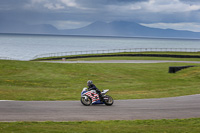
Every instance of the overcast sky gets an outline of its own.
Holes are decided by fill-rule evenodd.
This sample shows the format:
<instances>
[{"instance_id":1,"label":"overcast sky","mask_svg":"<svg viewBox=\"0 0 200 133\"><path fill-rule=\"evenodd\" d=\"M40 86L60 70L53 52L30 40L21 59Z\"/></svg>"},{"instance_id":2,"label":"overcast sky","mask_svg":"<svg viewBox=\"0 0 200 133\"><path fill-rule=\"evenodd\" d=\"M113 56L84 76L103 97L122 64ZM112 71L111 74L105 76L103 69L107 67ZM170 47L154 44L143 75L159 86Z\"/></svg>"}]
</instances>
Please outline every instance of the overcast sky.
<instances>
[{"instance_id":1,"label":"overcast sky","mask_svg":"<svg viewBox=\"0 0 200 133\"><path fill-rule=\"evenodd\" d=\"M96 21L100 21L109 22L117 20L131 21L135 22L140 23L147 26L163 28L168 28L186 30L196 31L200 32L200 0L0 0L0 21L4 21L21 22L29 24L51 24L55 26L59 29L67 29L78 28L89 24Z\"/></svg>"}]
</instances>

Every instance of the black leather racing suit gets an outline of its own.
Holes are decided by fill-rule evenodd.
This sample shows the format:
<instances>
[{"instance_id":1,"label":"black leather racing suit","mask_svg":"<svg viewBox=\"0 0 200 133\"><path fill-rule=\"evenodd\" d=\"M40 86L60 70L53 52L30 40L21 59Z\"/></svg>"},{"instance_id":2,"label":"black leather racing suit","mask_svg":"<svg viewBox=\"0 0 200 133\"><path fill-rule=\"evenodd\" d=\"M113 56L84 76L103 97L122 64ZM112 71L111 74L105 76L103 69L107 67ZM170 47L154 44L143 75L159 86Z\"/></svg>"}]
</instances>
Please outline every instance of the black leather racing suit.
<instances>
[{"instance_id":1,"label":"black leather racing suit","mask_svg":"<svg viewBox=\"0 0 200 133\"><path fill-rule=\"evenodd\" d=\"M95 90L98 95L99 95L100 99L102 99L101 91L93 84L91 84L88 89L88 91Z\"/></svg>"}]
</instances>

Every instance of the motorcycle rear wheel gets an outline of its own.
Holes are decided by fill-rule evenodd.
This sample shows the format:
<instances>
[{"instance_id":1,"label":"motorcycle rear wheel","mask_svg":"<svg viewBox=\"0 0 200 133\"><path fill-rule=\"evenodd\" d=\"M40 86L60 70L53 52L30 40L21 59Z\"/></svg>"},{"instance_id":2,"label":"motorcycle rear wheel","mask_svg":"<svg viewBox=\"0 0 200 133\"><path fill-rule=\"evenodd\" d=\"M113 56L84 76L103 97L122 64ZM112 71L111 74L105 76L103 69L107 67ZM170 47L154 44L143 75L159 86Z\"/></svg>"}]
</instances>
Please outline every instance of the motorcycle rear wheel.
<instances>
[{"instance_id":1,"label":"motorcycle rear wheel","mask_svg":"<svg viewBox=\"0 0 200 133\"><path fill-rule=\"evenodd\" d=\"M81 97L81 100L80 100L82 104L86 106L90 106L92 102L92 101L88 96L86 100L85 97Z\"/></svg>"},{"instance_id":2,"label":"motorcycle rear wheel","mask_svg":"<svg viewBox=\"0 0 200 133\"><path fill-rule=\"evenodd\" d=\"M114 103L114 101L112 97L108 95L107 95L103 97L108 99L104 99L104 101L105 105L110 106Z\"/></svg>"}]
</instances>

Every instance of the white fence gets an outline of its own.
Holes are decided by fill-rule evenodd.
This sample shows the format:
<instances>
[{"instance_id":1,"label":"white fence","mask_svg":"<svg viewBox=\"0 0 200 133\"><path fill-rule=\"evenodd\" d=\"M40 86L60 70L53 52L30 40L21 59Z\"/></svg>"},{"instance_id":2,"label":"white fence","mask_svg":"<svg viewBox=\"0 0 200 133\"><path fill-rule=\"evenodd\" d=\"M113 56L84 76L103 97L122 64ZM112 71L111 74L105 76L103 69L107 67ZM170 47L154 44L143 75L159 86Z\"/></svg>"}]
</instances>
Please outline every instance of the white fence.
<instances>
[{"instance_id":1,"label":"white fence","mask_svg":"<svg viewBox=\"0 0 200 133\"><path fill-rule=\"evenodd\" d=\"M35 56L32 60L40 58L50 57L54 57L69 56L76 55L93 54L97 54L112 53L129 52L200 52L200 48L171 48L132 48L130 49L120 49L104 50L98 50L82 51L75 51L65 52L53 53L43 54Z\"/></svg>"}]
</instances>

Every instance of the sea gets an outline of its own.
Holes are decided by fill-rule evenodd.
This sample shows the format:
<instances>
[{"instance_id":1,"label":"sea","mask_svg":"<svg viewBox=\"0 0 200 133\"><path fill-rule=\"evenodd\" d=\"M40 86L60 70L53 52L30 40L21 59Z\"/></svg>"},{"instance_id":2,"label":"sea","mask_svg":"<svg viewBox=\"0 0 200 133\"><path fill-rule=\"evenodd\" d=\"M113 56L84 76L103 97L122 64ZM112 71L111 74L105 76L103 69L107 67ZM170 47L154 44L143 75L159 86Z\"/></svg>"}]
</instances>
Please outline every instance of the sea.
<instances>
[{"instance_id":1,"label":"sea","mask_svg":"<svg viewBox=\"0 0 200 133\"><path fill-rule=\"evenodd\" d=\"M196 48L200 49L200 39L192 39L160 38L155 38L133 37L134 38L126 37L108 37L86 36L81 36L47 35L35 35L15 34L0 34L0 58L9 58L17 60L29 60L33 59L36 55L52 53L66 52L75 51L80 51L103 50L120 49L143 48Z\"/></svg>"}]
</instances>

